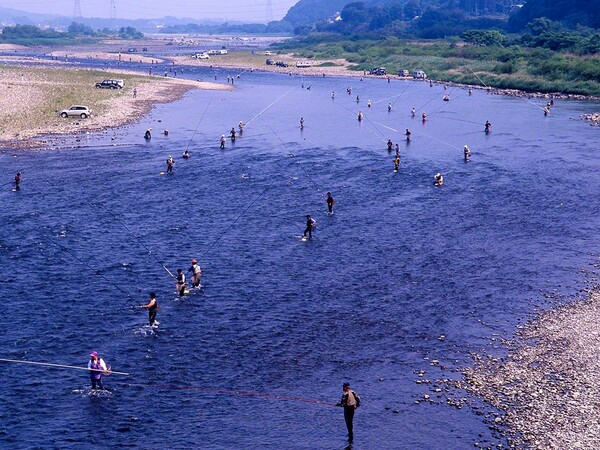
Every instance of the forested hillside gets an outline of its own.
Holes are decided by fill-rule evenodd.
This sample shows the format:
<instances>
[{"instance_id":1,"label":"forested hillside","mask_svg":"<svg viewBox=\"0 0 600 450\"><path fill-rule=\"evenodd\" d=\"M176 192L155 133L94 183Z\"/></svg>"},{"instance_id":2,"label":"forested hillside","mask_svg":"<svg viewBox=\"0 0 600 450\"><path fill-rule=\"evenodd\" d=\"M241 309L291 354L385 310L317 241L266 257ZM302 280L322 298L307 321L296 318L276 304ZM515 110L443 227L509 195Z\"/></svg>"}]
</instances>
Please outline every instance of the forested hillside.
<instances>
[{"instance_id":1,"label":"forested hillside","mask_svg":"<svg viewBox=\"0 0 600 450\"><path fill-rule=\"evenodd\" d=\"M413 36L427 38L436 38L459 34L470 28L497 28L517 32L523 31L529 22L537 18L544 17L573 29L579 26L600 29L600 0L529 0L522 6L522 0L364 0L360 1L338 0L300 0L288 13L283 20L290 23L294 27L297 34L305 34L312 30L349 34L371 33L376 32L383 36ZM333 21L337 13L341 13L341 21Z\"/></svg>"}]
</instances>

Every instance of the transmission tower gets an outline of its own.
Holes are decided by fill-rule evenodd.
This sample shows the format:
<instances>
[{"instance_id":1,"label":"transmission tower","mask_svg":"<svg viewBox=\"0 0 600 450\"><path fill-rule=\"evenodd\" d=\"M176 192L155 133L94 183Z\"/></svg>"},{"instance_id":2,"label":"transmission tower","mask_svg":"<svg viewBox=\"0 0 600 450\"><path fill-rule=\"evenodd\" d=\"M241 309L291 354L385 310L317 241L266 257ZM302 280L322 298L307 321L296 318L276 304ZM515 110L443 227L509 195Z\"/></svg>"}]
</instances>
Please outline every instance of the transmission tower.
<instances>
[{"instance_id":1,"label":"transmission tower","mask_svg":"<svg viewBox=\"0 0 600 450\"><path fill-rule=\"evenodd\" d=\"M115 0L111 0L110 3L110 12L109 16L111 20L117 19L116 18L116 4Z\"/></svg>"},{"instance_id":2,"label":"transmission tower","mask_svg":"<svg viewBox=\"0 0 600 450\"><path fill-rule=\"evenodd\" d=\"M80 0L74 0L74 6L73 15L75 19L80 18L82 17Z\"/></svg>"},{"instance_id":3,"label":"transmission tower","mask_svg":"<svg viewBox=\"0 0 600 450\"><path fill-rule=\"evenodd\" d=\"M271 23L269 22L273 21L273 15L272 0L267 0L266 15L266 23Z\"/></svg>"}]
</instances>

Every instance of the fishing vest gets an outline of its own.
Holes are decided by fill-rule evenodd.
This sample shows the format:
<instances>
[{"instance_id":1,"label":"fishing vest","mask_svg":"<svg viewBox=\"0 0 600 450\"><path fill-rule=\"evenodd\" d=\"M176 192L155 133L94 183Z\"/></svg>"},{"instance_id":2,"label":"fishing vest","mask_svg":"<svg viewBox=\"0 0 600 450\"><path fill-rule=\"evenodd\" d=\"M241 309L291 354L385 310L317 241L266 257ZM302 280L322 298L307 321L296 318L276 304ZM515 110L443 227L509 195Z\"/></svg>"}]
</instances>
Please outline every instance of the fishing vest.
<instances>
[{"instance_id":1,"label":"fishing vest","mask_svg":"<svg viewBox=\"0 0 600 450\"><path fill-rule=\"evenodd\" d=\"M184 274L182 273L177 275L177 282L182 284L185 283L186 279Z\"/></svg>"},{"instance_id":2,"label":"fishing vest","mask_svg":"<svg viewBox=\"0 0 600 450\"><path fill-rule=\"evenodd\" d=\"M95 361L90 361L90 363L89 368L94 370L95 371L90 371L90 374L91 378L96 379L100 379L103 373L95 370L102 370L103 368L101 364L101 359L99 358Z\"/></svg>"}]
</instances>

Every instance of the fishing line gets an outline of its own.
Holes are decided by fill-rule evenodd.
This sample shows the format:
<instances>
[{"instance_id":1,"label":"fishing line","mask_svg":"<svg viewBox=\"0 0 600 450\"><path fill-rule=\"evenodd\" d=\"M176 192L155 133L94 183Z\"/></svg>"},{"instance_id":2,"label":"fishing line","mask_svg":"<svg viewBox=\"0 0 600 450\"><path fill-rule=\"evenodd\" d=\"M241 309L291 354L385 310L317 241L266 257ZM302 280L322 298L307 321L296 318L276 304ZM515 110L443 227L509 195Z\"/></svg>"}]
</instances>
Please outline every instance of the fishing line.
<instances>
[{"instance_id":1,"label":"fishing line","mask_svg":"<svg viewBox=\"0 0 600 450\"><path fill-rule=\"evenodd\" d=\"M363 119L364 119L371 124L371 125L377 132L381 134L381 138L383 142L387 142L386 139L385 135L383 135L379 129L372 124L374 123L363 114ZM339 104L337 104L335 105L345 109L353 114L355 114L354 111L351 110L343 105ZM372 132L368 127L367 130L371 131Z\"/></svg>"},{"instance_id":2,"label":"fishing line","mask_svg":"<svg viewBox=\"0 0 600 450\"><path fill-rule=\"evenodd\" d=\"M265 122L267 126L273 133L286 149L288 152L290 156L294 157L298 156L293 153L281 138L269 124ZM304 172L308 179L312 182L323 199L325 199L324 195L318 184L315 182L308 172L303 166L304 165L300 164L299 165Z\"/></svg>"},{"instance_id":3,"label":"fishing line","mask_svg":"<svg viewBox=\"0 0 600 450\"><path fill-rule=\"evenodd\" d=\"M201 255L201 258L205 256L219 241L238 221L264 194L268 191L275 182L275 180L273 180L262 193L251 202L242 212L219 236Z\"/></svg>"},{"instance_id":4,"label":"fishing line","mask_svg":"<svg viewBox=\"0 0 600 450\"><path fill-rule=\"evenodd\" d=\"M279 400L292 401L315 404L329 406L336 406L336 403L332 402L288 396L273 394L252 392L200 387L187 386L167 385L151 385L145 384L129 383L128 386L138 386L144 388L150 388L174 390L193 391L199 391L220 394L245 396L269 399L272 400Z\"/></svg>"},{"instance_id":5,"label":"fishing line","mask_svg":"<svg viewBox=\"0 0 600 450\"><path fill-rule=\"evenodd\" d=\"M421 107L417 108L417 111L420 111L427 105L437 98L438 98L439 94L435 94L435 96L433 97L427 102L423 105Z\"/></svg>"},{"instance_id":6,"label":"fishing line","mask_svg":"<svg viewBox=\"0 0 600 450\"><path fill-rule=\"evenodd\" d=\"M147 246L134 234L132 230L128 228L126 224L119 219L107 208L103 205L98 203L96 205L100 206L110 215L126 229L138 243L142 245L147 251L163 268L173 279L177 279L169 270Z\"/></svg>"},{"instance_id":7,"label":"fishing line","mask_svg":"<svg viewBox=\"0 0 600 450\"><path fill-rule=\"evenodd\" d=\"M110 375L123 375L127 376L130 375L129 373L113 371L110 368L106 371L102 369L90 369L86 367L74 366L58 364L50 363L45 363L32 361L20 360L4 359L0 358L0 362L17 363L22 364L37 365L68 369L73 369L84 370L94 372L110 372Z\"/></svg>"},{"instance_id":8,"label":"fishing line","mask_svg":"<svg viewBox=\"0 0 600 450\"><path fill-rule=\"evenodd\" d=\"M187 151L189 148L198 129L213 99L211 98L202 114L200 119L186 147L185 151Z\"/></svg>"},{"instance_id":9,"label":"fishing line","mask_svg":"<svg viewBox=\"0 0 600 450\"><path fill-rule=\"evenodd\" d=\"M284 97L290 92L291 92L292 88L291 89L287 91L257 114L248 121L247 121L245 125L247 126L248 125L257 118L265 112L272 106Z\"/></svg>"},{"instance_id":10,"label":"fishing line","mask_svg":"<svg viewBox=\"0 0 600 450\"><path fill-rule=\"evenodd\" d=\"M103 275L96 269L92 267L84 261L79 258L72 252L65 247L57 243L51 239L47 239L46 241L58 247L70 255L76 260L86 267L94 273L102 278L123 294L136 303L137 306L140 303L134 299L131 295L120 287L115 283Z\"/></svg>"},{"instance_id":11,"label":"fishing line","mask_svg":"<svg viewBox=\"0 0 600 450\"><path fill-rule=\"evenodd\" d=\"M469 66L468 68L487 89L491 89L491 87L486 84L485 83ZM531 101L526 97L522 97L523 99L542 111L544 110L543 108Z\"/></svg>"},{"instance_id":12,"label":"fishing line","mask_svg":"<svg viewBox=\"0 0 600 450\"><path fill-rule=\"evenodd\" d=\"M449 146L455 149L460 150L461 150L461 148L454 146L454 145L442 140L430 135L426 133L421 131L420 133L439 142Z\"/></svg>"}]
</instances>

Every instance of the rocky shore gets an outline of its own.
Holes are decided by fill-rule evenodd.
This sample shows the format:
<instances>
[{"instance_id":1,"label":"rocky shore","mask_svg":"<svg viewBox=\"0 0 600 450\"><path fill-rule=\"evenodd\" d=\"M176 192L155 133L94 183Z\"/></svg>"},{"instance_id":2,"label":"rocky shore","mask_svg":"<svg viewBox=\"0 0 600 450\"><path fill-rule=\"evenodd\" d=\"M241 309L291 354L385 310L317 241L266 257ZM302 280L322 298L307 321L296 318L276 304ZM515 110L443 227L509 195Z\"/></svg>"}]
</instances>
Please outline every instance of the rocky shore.
<instances>
[{"instance_id":1,"label":"rocky shore","mask_svg":"<svg viewBox=\"0 0 600 450\"><path fill-rule=\"evenodd\" d=\"M600 422L596 415L600 408L600 357L600 292L596 288L587 301L580 301L563 305L543 313L520 329L506 357L495 357L491 355L475 355L474 367L463 372L464 381L458 383L458 387L476 395L501 412L493 421L494 425L506 433L513 448L529 448L539 450L592 449L600 448Z\"/></svg>"},{"instance_id":2,"label":"rocky shore","mask_svg":"<svg viewBox=\"0 0 600 450\"><path fill-rule=\"evenodd\" d=\"M586 114L581 116L583 120L590 122L591 126L596 126L600 125L600 113L592 113L590 114Z\"/></svg>"}]
</instances>

